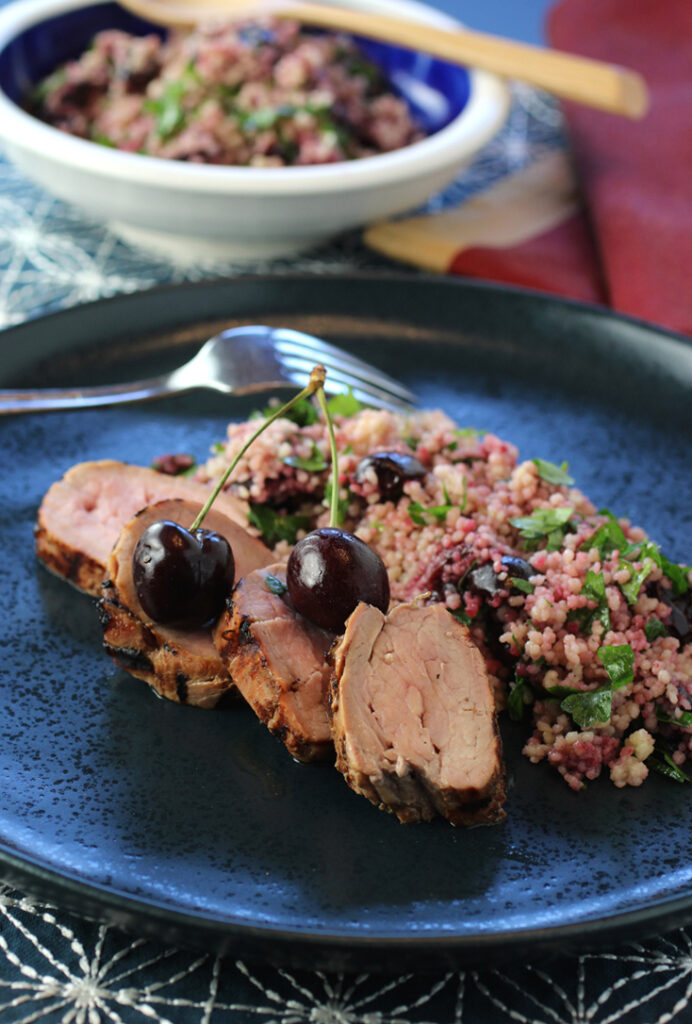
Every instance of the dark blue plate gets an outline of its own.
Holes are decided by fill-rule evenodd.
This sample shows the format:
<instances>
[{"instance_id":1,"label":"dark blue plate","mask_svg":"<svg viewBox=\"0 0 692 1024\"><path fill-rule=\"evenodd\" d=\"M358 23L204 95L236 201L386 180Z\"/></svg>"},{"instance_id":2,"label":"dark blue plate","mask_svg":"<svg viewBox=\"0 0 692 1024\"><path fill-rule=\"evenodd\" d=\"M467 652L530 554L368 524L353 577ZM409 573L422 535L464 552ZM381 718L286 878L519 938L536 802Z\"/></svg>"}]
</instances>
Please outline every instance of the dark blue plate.
<instances>
[{"instance_id":1,"label":"dark blue plate","mask_svg":"<svg viewBox=\"0 0 692 1024\"><path fill-rule=\"evenodd\" d=\"M248 415L252 403L200 394L140 406L2 419L0 649L0 873L9 881L72 908L169 939L312 967L418 968L530 955L628 937L692 921L692 862L688 851L691 788L654 777L642 789L618 791L604 779L575 795L545 766L532 767L521 755L522 727L504 727L510 786L505 824L468 831L440 823L404 827L350 791L332 767L297 765L245 707L209 713L161 702L143 684L116 670L102 652L94 604L45 572L33 559L32 527L42 494L70 465L81 460L110 457L144 463L165 451L191 451L202 459L229 419ZM400 377L418 393L424 406L441 406L463 424L489 429L517 443L525 456L567 461L579 485L595 500L644 526L672 559L690 559L692 349L686 340L595 309L515 291L444 280L372 276L252 278L163 289L99 302L10 329L3 334L1 385L79 383L135 378L183 360L200 340L225 323L268 321L317 332Z\"/></svg>"},{"instance_id":2,"label":"dark blue plate","mask_svg":"<svg viewBox=\"0 0 692 1024\"><path fill-rule=\"evenodd\" d=\"M66 61L74 59L84 52L97 32L107 28L114 28L140 35L151 32L163 35L161 29L134 16L116 3L100 3L64 12L47 19L17 35L0 53L0 88L16 103L23 103L42 79ZM393 88L406 98L421 127L428 135L443 128L462 112L469 98L469 76L464 68L392 45L359 38L362 49L383 71Z\"/></svg>"}]
</instances>

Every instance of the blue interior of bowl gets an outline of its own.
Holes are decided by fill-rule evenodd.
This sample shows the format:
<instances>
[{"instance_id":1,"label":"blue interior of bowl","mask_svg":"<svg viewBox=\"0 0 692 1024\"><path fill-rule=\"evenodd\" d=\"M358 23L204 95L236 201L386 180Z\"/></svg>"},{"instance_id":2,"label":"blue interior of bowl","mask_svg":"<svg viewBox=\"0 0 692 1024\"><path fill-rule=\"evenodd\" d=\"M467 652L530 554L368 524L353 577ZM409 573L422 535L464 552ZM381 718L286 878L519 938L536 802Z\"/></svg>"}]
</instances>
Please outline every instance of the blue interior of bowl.
<instances>
[{"instance_id":1,"label":"blue interior of bowl","mask_svg":"<svg viewBox=\"0 0 692 1024\"><path fill-rule=\"evenodd\" d=\"M106 28L117 28L137 34L161 30L132 15L115 3L104 3L80 8L53 16L25 30L8 43L0 53L0 88L15 102L21 104L38 82L63 62L77 57L89 44L95 33ZM392 45L360 39L363 51L380 66L396 92L405 97L422 128L429 134L446 126L462 111L469 98L469 77L466 70L425 55L418 54Z\"/></svg>"}]
</instances>

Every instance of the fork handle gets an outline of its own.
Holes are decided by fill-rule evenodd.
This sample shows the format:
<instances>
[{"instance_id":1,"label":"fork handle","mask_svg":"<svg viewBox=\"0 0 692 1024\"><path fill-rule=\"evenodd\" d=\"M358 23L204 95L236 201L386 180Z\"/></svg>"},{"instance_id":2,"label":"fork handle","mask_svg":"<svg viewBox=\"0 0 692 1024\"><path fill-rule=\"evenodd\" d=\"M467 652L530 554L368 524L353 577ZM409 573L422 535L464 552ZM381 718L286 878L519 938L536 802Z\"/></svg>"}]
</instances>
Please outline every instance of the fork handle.
<instances>
[{"instance_id":1,"label":"fork handle","mask_svg":"<svg viewBox=\"0 0 692 1024\"><path fill-rule=\"evenodd\" d=\"M145 380L117 385L111 385L75 388L0 391L0 415L76 409L144 401L185 390L179 383L175 384L171 381L171 374Z\"/></svg>"}]
</instances>

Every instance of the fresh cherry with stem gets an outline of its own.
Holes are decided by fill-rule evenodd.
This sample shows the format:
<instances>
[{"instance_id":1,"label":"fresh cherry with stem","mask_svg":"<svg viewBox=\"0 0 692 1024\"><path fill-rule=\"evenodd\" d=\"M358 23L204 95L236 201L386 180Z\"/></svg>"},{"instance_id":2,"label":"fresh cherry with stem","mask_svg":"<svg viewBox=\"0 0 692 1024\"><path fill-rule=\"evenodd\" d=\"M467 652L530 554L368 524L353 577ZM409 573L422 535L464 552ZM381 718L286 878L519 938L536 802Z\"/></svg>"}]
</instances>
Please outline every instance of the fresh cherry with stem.
<instances>
[{"instance_id":1,"label":"fresh cherry with stem","mask_svg":"<svg viewBox=\"0 0 692 1024\"><path fill-rule=\"evenodd\" d=\"M378 554L357 536L337 526L339 493L338 476L338 457L333 425L322 387L318 387L317 396L328 426L332 462L331 487L330 526L312 531L296 544L291 553L287 567L287 585L290 598L295 609L310 621L326 630L336 633L343 632L345 622L360 601L374 605L384 612L388 610L390 595L389 582L385 566Z\"/></svg>"},{"instance_id":2,"label":"fresh cherry with stem","mask_svg":"<svg viewBox=\"0 0 692 1024\"><path fill-rule=\"evenodd\" d=\"M309 384L292 399L269 416L242 447L222 476L189 529L171 520L161 520L153 523L144 530L137 543L132 557L132 570L135 590L144 611L154 622L182 628L197 628L209 624L219 616L234 584L235 562L231 547L226 538L216 532L200 528L201 524L232 472L249 447L271 422L288 412L297 402L321 389L325 379L324 367L313 368Z\"/></svg>"}]
</instances>

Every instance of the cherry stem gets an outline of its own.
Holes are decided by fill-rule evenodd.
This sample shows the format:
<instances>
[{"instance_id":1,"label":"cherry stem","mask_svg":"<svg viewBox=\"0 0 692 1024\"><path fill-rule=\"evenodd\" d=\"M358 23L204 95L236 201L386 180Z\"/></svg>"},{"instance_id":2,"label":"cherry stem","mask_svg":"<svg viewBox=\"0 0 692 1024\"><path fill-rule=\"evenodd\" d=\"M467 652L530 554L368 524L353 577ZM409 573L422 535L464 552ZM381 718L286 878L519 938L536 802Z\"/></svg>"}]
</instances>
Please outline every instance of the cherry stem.
<instances>
[{"instance_id":1,"label":"cherry stem","mask_svg":"<svg viewBox=\"0 0 692 1024\"><path fill-rule=\"evenodd\" d=\"M313 367L308 385L285 404L272 413L252 435L242 447L221 477L204 505L190 527L190 532L197 530L233 471L244 454L252 444L272 422L286 414L294 405L302 399L307 398L317 392L323 396L323 387L326 376L325 368L320 365Z\"/></svg>"},{"instance_id":2,"label":"cherry stem","mask_svg":"<svg viewBox=\"0 0 692 1024\"><path fill-rule=\"evenodd\" d=\"M317 398L327 424L329 436L331 455L331 476L330 527L339 527L339 490L338 457L335 434L332 420L326 400L323 385L317 389Z\"/></svg>"}]
</instances>

